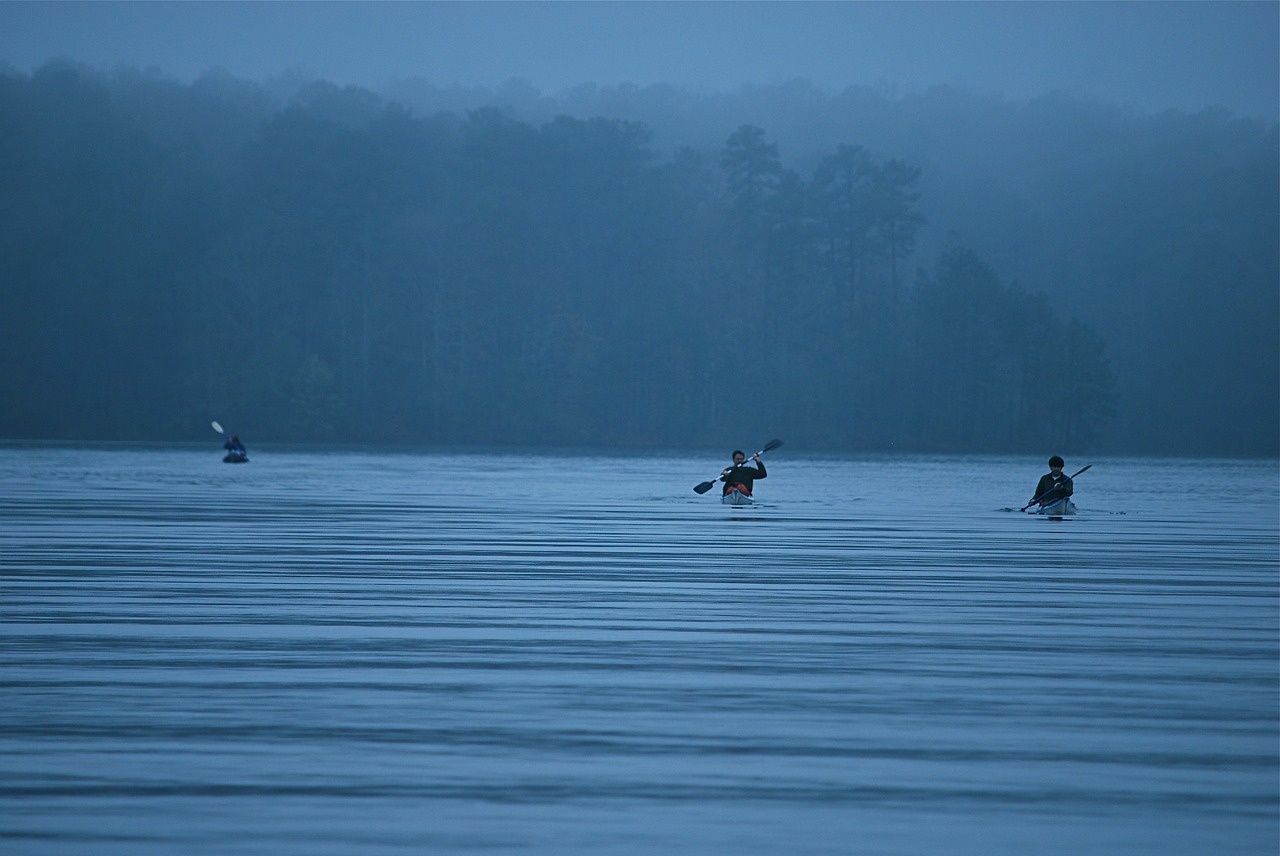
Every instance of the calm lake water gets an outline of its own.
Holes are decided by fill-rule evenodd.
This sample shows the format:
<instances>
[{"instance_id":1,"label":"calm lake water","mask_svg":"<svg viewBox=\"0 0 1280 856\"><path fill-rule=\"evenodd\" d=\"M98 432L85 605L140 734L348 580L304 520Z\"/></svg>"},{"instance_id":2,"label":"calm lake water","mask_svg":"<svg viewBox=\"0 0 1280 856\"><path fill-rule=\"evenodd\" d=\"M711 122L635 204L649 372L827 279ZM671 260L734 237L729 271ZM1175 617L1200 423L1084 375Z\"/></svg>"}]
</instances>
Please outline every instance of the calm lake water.
<instances>
[{"instance_id":1,"label":"calm lake water","mask_svg":"<svg viewBox=\"0 0 1280 856\"><path fill-rule=\"evenodd\" d=\"M1276 462L1067 458L1067 472L1094 464L1077 482L1078 516L1057 521L1019 513L1045 468L1042 457L815 458L785 447L770 455L757 507L733 510L690 490L725 465L717 454L574 455L359 453L251 449L250 465L222 465L218 449L5 447L0 459L0 852L18 854L1272 854L1280 849L1280 481Z\"/></svg>"}]
</instances>

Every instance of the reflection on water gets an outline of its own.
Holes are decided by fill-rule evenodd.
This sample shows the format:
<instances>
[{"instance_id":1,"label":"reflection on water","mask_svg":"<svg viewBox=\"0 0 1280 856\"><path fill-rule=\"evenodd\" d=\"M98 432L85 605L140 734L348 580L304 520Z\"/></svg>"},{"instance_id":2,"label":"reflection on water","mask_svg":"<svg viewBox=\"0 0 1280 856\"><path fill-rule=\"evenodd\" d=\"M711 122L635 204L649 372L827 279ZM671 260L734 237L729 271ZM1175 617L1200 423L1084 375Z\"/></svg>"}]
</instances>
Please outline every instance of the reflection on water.
<instances>
[{"instance_id":1,"label":"reflection on water","mask_svg":"<svg viewBox=\"0 0 1280 856\"><path fill-rule=\"evenodd\" d=\"M257 451L250 466L225 467L212 452L6 448L0 455L0 845L5 853L996 853L1245 854L1278 852L1278 482L1275 462L1098 460L1077 485L1078 516L1058 521L1018 514L1042 470L1038 458L818 459L775 453L757 506L734 510L690 489L723 462L689 455L644 458Z\"/></svg>"}]
</instances>

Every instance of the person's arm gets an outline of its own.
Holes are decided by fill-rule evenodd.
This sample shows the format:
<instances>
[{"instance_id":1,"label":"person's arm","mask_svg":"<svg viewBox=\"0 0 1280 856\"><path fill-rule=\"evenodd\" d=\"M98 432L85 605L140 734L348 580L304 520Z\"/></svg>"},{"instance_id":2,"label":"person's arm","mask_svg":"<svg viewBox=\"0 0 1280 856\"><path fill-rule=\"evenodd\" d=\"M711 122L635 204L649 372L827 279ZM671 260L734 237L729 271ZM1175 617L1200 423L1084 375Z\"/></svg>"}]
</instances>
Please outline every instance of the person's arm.
<instances>
[{"instance_id":1,"label":"person's arm","mask_svg":"<svg viewBox=\"0 0 1280 856\"><path fill-rule=\"evenodd\" d=\"M756 479L763 479L767 477L767 472L763 460L757 457L755 459L755 469L757 470Z\"/></svg>"},{"instance_id":2,"label":"person's arm","mask_svg":"<svg viewBox=\"0 0 1280 856\"><path fill-rule=\"evenodd\" d=\"M1048 494L1053 486L1051 475L1044 475L1038 482L1032 498L1033 503L1038 500L1042 502L1048 499Z\"/></svg>"}]
</instances>

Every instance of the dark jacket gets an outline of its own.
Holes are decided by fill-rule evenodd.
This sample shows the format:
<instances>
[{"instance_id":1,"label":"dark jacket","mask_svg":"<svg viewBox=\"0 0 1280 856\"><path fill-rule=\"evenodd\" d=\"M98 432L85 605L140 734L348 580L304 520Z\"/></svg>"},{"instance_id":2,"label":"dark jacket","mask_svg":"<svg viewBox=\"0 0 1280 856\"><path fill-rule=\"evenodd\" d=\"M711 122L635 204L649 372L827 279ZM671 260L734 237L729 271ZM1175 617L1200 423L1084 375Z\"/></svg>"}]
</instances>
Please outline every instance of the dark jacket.
<instances>
[{"instance_id":1,"label":"dark jacket","mask_svg":"<svg viewBox=\"0 0 1280 856\"><path fill-rule=\"evenodd\" d=\"M1041 477L1037 485L1034 495L1040 504L1048 504L1073 494L1073 483L1070 477L1062 474L1055 479L1051 472Z\"/></svg>"},{"instance_id":2,"label":"dark jacket","mask_svg":"<svg viewBox=\"0 0 1280 856\"><path fill-rule=\"evenodd\" d=\"M762 461L757 461L754 467L744 465L731 467L725 471L720 480L724 482L723 494L729 494L733 486L737 485L743 494L751 496L753 481L757 479L763 479L767 477L767 472Z\"/></svg>"}]
</instances>

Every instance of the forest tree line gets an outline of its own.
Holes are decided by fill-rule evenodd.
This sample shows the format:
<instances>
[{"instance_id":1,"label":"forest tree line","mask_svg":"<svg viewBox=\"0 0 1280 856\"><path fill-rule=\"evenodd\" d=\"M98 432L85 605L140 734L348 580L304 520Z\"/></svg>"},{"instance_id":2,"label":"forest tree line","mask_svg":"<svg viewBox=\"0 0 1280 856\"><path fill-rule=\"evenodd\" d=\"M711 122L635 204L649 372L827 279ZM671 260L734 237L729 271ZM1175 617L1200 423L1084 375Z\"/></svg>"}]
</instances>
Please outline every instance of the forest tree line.
<instances>
[{"instance_id":1,"label":"forest tree line","mask_svg":"<svg viewBox=\"0 0 1280 856\"><path fill-rule=\"evenodd\" d=\"M188 85L126 71L107 77L55 62L30 75L0 76L0 272L8 300L0 346L0 437L67 439L191 439L215 417L251 440L638 446L739 443L779 433L816 448L975 451L1104 449L1122 399L1106 345L1089 323L1060 316L1036 284L1007 281L970 245L951 239L921 264L917 244L932 215L922 203L922 166L851 142L836 144L802 170L788 163L766 128L748 123L729 128L718 151L683 148L660 158L647 125L622 119L557 117L533 123L492 107L420 117L372 92L315 82L282 104L258 85L214 75Z\"/></svg>"}]
</instances>

